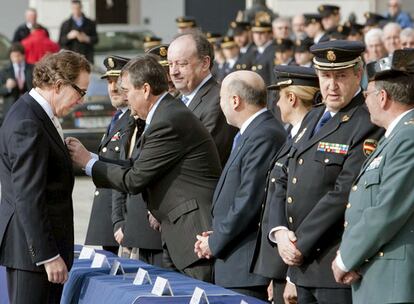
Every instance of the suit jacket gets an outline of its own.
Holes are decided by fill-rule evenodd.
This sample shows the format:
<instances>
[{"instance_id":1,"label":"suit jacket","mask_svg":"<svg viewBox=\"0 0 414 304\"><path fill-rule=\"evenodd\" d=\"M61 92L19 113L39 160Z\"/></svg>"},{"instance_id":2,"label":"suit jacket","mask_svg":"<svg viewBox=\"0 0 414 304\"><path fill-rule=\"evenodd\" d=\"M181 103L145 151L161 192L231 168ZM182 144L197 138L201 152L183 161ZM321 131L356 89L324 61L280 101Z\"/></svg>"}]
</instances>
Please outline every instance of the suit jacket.
<instances>
[{"instance_id":1,"label":"suit jacket","mask_svg":"<svg viewBox=\"0 0 414 304\"><path fill-rule=\"evenodd\" d=\"M119 244L115 241L111 216L112 214L112 205L113 195L111 189L100 188L96 188L94 194L94 198L87 232L85 242L86 245L115 246ZM115 124L113 130L108 134L104 134L104 135L98 149L98 156L114 160L120 159L120 153L124 146L128 144L130 127L129 126L129 121L134 119L130 117L130 112L128 109Z\"/></svg>"},{"instance_id":2,"label":"suit jacket","mask_svg":"<svg viewBox=\"0 0 414 304\"><path fill-rule=\"evenodd\" d=\"M30 35L31 29L28 28L25 22L24 24L19 25L17 29L15 31L13 37L13 42L19 42L25 38ZM42 29L46 32L48 37L49 37L49 33L47 29L41 25L40 24L36 24Z\"/></svg>"},{"instance_id":3,"label":"suit jacket","mask_svg":"<svg viewBox=\"0 0 414 304\"><path fill-rule=\"evenodd\" d=\"M50 118L42 108L29 94L24 94L11 109L0 131L0 179L2 187L0 210L0 264L12 268L29 271L44 272L44 266L36 266L36 263L47 260L59 254L63 258L69 270L72 264L74 239L73 222L72 193L74 182L71 159L65 146Z\"/></svg>"},{"instance_id":4,"label":"suit jacket","mask_svg":"<svg viewBox=\"0 0 414 304\"><path fill-rule=\"evenodd\" d=\"M112 214L112 218L114 226L114 231L116 231L120 228L122 228L124 235L122 245L128 247L132 247L144 249L162 250L161 238L161 234L149 226L148 213L147 205L143 198L141 193L134 195L120 192L116 190L112 190L113 207ZM138 128L136 136L137 136L134 149L130 158L132 162L139 157L140 151L140 138L145 126L145 121L141 120L134 121L131 129L130 127L128 137L129 139L129 143L121 148L120 157L122 159L128 159L128 154L132 137L134 132L135 126Z\"/></svg>"},{"instance_id":5,"label":"suit jacket","mask_svg":"<svg viewBox=\"0 0 414 304\"><path fill-rule=\"evenodd\" d=\"M84 55L88 60L89 62L94 63L94 44L98 43L98 36L96 30L96 26L95 22L88 18L83 16L84 20L83 24L79 28L71 17L67 20L62 23L60 30L59 43L61 48L71 50ZM69 40L66 35L72 30L76 30L84 33L90 37L90 42L88 43L79 42L77 39L73 39Z\"/></svg>"},{"instance_id":6,"label":"suit jacket","mask_svg":"<svg viewBox=\"0 0 414 304\"><path fill-rule=\"evenodd\" d=\"M256 242L252 265L252 272L269 278L283 280L286 278L287 266L283 261L278 253L277 249L269 242L268 237L269 231L275 226L272 226L272 219L280 216L285 217L285 211L284 204L280 204L277 195L276 186L280 186L276 182L286 171L286 163L288 154L292 144L292 140L287 140L272 160L270 164L270 168L267 174L265 197L262 206L261 211L260 228L256 237Z\"/></svg>"},{"instance_id":7,"label":"suit jacket","mask_svg":"<svg viewBox=\"0 0 414 304\"><path fill-rule=\"evenodd\" d=\"M0 73L0 96L4 97L3 104L3 119L4 119L8 111L18 98L26 92L32 90L32 75L34 66L26 63L24 72L25 76L25 81L24 86L22 90L17 86L10 91L5 87L7 79L13 79L17 82L12 63L3 69Z\"/></svg>"},{"instance_id":8,"label":"suit jacket","mask_svg":"<svg viewBox=\"0 0 414 304\"><path fill-rule=\"evenodd\" d=\"M99 187L107 187L133 194L143 192L149 210L161 224L162 230L161 234L174 264L180 271L198 260L194 252L195 235L211 228L211 216L210 211L213 192L221 171L218 154L211 137L203 125L182 102L167 95L160 102L154 113L151 123L141 137L141 150L138 158L134 162L132 168L128 168L99 161L95 163L92 169L93 182Z\"/></svg>"},{"instance_id":9,"label":"suit jacket","mask_svg":"<svg viewBox=\"0 0 414 304\"><path fill-rule=\"evenodd\" d=\"M273 77L273 70L275 57L276 45L274 41L272 41L272 43L266 47L263 53L261 55L256 49L255 56L255 60L253 61L252 70L256 72L262 77L265 82L266 86L268 86L271 84Z\"/></svg>"},{"instance_id":10,"label":"suit jacket","mask_svg":"<svg viewBox=\"0 0 414 304\"><path fill-rule=\"evenodd\" d=\"M344 232L340 249L341 256L346 267L351 270L359 270L362 275L362 280L352 284L353 296L353 302L357 304L386 303L410 303L414 302L413 280L414 276L414 240L413 236L414 226L414 189L409 181L414 173L414 159L412 154L414 150L413 126L414 122L414 112L410 111L402 118L387 138L383 138L377 148L365 163L361 171L355 181L351 191L345 217L347 225Z\"/></svg>"},{"instance_id":11,"label":"suit jacket","mask_svg":"<svg viewBox=\"0 0 414 304\"><path fill-rule=\"evenodd\" d=\"M310 111L304 119L288 156L288 173L278 180L281 184L280 190L286 189L284 195L277 195L286 199L279 204L285 204L287 216L274 223L275 226L285 226L296 233L297 239L296 246L304 257L304 262L301 267L289 267L288 274L293 282L301 286L328 288L347 287L335 282L331 268L332 261L335 257L343 231L345 206L352 183L359 171L365 158L363 147L365 139L377 139L382 135L384 130L376 127L370 123L369 114L364 104L364 99L361 92L323 126L317 134L312 135L316 125L325 111L325 107L321 106Z\"/></svg>"},{"instance_id":12,"label":"suit jacket","mask_svg":"<svg viewBox=\"0 0 414 304\"><path fill-rule=\"evenodd\" d=\"M192 111L194 115L198 117L212 136L218 151L220 157L221 165L224 167L231 151L232 143L234 136L237 132L237 129L227 124L226 119L220 107L220 87L214 78L210 78L199 90L194 97L188 107Z\"/></svg>"},{"instance_id":13,"label":"suit jacket","mask_svg":"<svg viewBox=\"0 0 414 304\"><path fill-rule=\"evenodd\" d=\"M225 287L240 287L265 285L269 282L266 278L250 273L250 266L253 254L256 237L259 227L261 204L265 193L263 185L266 178L266 172L271 159L284 142L286 135L282 125L274 118L270 112L266 111L255 118L239 138L238 143L233 150L219 180L214 194L212 210L213 220L213 233L209 238L209 245L213 255L217 258L215 262L215 283Z\"/></svg>"}]
</instances>

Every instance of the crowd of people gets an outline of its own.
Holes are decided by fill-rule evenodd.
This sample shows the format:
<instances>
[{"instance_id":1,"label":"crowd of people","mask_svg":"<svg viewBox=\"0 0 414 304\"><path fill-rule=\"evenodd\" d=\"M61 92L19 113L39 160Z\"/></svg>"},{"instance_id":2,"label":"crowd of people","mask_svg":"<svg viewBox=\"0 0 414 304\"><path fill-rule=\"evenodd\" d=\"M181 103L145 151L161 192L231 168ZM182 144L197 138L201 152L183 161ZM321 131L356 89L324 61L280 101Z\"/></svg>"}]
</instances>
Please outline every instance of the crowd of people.
<instances>
[{"instance_id":1,"label":"crowd of people","mask_svg":"<svg viewBox=\"0 0 414 304\"><path fill-rule=\"evenodd\" d=\"M109 55L104 62L108 93L115 112L96 154L87 151L78 138L64 138L59 121L71 108L82 102L88 86L91 69L90 53L82 46L96 42L95 37L76 29L81 21L87 28L94 23L83 18L79 1L73 1L74 16L62 25L61 47L71 49L45 55L33 66L26 63L26 85L17 75L23 73L12 65L5 86L18 88L0 131L0 178L2 189L0 208L0 264L6 266L9 295L12 303L58 303L73 260L72 165L78 166L91 176L96 188L85 244L100 246L122 256L137 259L273 303L338 303L343 304L414 303L414 251L414 189L408 182L413 173L414 129L414 38L410 15L402 11L398 0L390 0L388 16L366 13L366 24L360 25L351 21L341 25L340 7L333 5L322 5L314 12L289 18L279 17L260 1L238 15L224 35L202 32L194 18L186 16L177 18L178 35L167 45L157 37L145 37L147 52L132 59ZM15 44L10 54L24 62L24 48ZM36 24L31 33L40 30L47 39L47 30ZM24 35L22 26L15 35Z\"/></svg>"}]
</instances>

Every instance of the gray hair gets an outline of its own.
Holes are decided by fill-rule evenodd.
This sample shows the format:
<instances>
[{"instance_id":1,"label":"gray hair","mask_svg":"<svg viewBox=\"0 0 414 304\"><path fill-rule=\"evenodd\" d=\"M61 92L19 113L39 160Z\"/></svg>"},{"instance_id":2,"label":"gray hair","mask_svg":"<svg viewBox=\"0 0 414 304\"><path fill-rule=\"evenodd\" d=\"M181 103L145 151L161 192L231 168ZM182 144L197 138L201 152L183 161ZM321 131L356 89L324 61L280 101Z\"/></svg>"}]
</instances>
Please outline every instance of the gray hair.
<instances>
[{"instance_id":1,"label":"gray hair","mask_svg":"<svg viewBox=\"0 0 414 304\"><path fill-rule=\"evenodd\" d=\"M291 24L291 22L290 18L284 17L280 16L282 17L279 17L273 20L272 25L273 26L274 26L279 23L288 23L290 28Z\"/></svg>"},{"instance_id":2,"label":"gray hair","mask_svg":"<svg viewBox=\"0 0 414 304\"><path fill-rule=\"evenodd\" d=\"M368 45L371 40L377 39L381 41L382 43L383 32L381 29L377 28L372 28L374 29L370 29L365 35L365 44Z\"/></svg>"},{"instance_id":3,"label":"gray hair","mask_svg":"<svg viewBox=\"0 0 414 304\"><path fill-rule=\"evenodd\" d=\"M387 33L388 32L393 30L397 30L400 35L401 30L401 26L397 23L393 22L391 22L387 24L383 27L383 40L384 38Z\"/></svg>"},{"instance_id":4,"label":"gray hair","mask_svg":"<svg viewBox=\"0 0 414 304\"><path fill-rule=\"evenodd\" d=\"M377 90L382 90L386 91L390 99L394 101L402 104L414 106L414 85L413 76L403 75L395 77L388 79L375 81L375 86Z\"/></svg>"},{"instance_id":5,"label":"gray hair","mask_svg":"<svg viewBox=\"0 0 414 304\"><path fill-rule=\"evenodd\" d=\"M402 30L400 34L400 37L410 37L414 36L414 29L412 28L406 28Z\"/></svg>"},{"instance_id":6,"label":"gray hair","mask_svg":"<svg viewBox=\"0 0 414 304\"><path fill-rule=\"evenodd\" d=\"M195 43L197 55L200 59L202 59L207 56L210 58L210 70L213 66L214 62L214 52L213 48L211 44L207 39L204 34L199 31L192 31L187 33L183 33L176 35L171 43L180 37L187 36L191 37L191 38Z\"/></svg>"}]
</instances>

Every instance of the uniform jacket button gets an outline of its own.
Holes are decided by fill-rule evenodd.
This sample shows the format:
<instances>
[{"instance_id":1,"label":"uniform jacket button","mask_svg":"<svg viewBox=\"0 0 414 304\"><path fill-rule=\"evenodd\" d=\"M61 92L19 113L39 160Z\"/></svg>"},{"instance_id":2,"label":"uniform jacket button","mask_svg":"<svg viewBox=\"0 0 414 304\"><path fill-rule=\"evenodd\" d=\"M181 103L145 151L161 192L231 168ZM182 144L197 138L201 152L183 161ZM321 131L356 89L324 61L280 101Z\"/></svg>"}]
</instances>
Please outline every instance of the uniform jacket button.
<instances>
[{"instance_id":1,"label":"uniform jacket button","mask_svg":"<svg viewBox=\"0 0 414 304\"><path fill-rule=\"evenodd\" d=\"M293 198L292 197L288 197L287 200L287 201L289 204L293 203Z\"/></svg>"},{"instance_id":2,"label":"uniform jacket button","mask_svg":"<svg viewBox=\"0 0 414 304\"><path fill-rule=\"evenodd\" d=\"M94 196L98 196L99 195L99 191L97 189L94 194L96 195Z\"/></svg>"},{"instance_id":3,"label":"uniform jacket button","mask_svg":"<svg viewBox=\"0 0 414 304\"><path fill-rule=\"evenodd\" d=\"M380 252L379 251L378 256L383 257L384 256L384 252Z\"/></svg>"},{"instance_id":4,"label":"uniform jacket button","mask_svg":"<svg viewBox=\"0 0 414 304\"><path fill-rule=\"evenodd\" d=\"M353 192L357 191L358 188L357 185L355 185L352 187L352 191L355 191Z\"/></svg>"},{"instance_id":5,"label":"uniform jacket button","mask_svg":"<svg viewBox=\"0 0 414 304\"><path fill-rule=\"evenodd\" d=\"M346 220L344 223L344 227L345 229L348 225L348 222Z\"/></svg>"},{"instance_id":6,"label":"uniform jacket button","mask_svg":"<svg viewBox=\"0 0 414 304\"><path fill-rule=\"evenodd\" d=\"M293 219L294 218L290 217L288 219L291 224L293 223Z\"/></svg>"},{"instance_id":7,"label":"uniform jacket button","mask_svg":"<svg viewBox=\"0 0 414 304\"><path fill-rule=\"evenodd\" d=\"M292 180L292 183L295 184L297 183L297 179L295 176Z\"/></svg>"},{"instance_id":8,"label":"uniform jacket button","mask_svg":"<svg viewBox=\"0 0 414 304\"><path fill-rule=\"evenodd\" d=\"M302 165L304 161L303 161L302 157L301 160L300 158L298 162L300 166L301 165Z\"/></svg>"},{"instance_id":9,"label":"uniform jacket button","mask_svg":"<svg viewBox=\"0 0 414 304\"><path fill-rule=\"evenodd\" d=\"M102 150L103 153L106 153L107 151L107 147L104 147Z\"/></svg>"},{"instance_id":10,"label":"uniform jacket button","mask_svg":"<svg viewBox=\"0 0 414 304\"><path fill-rule=\"evenodd\" d=\"M273 183L275 183L276 179L274 178L272 178L271 181Z\"/></svg>"},{"instance_id":11,"label":"uniform jacket button","mask_svg":"<svg viewBox=\"0 0 414 304\"><path fill-rule=\"evenodd\" d=\"M117 152L121 149L117 146L115 148L116 153Z\"/></svg>"},{"instance_id":12,"label":"uniform jacket button","mask_svg":"<svg viewBox=\"0 0 414 304\"><path fill-rule=\"evenodd\" d=\"M351 203L348 203L346 206L347 209L351 208L352 204L351 206Z\"/></svg>"}]
</instances>

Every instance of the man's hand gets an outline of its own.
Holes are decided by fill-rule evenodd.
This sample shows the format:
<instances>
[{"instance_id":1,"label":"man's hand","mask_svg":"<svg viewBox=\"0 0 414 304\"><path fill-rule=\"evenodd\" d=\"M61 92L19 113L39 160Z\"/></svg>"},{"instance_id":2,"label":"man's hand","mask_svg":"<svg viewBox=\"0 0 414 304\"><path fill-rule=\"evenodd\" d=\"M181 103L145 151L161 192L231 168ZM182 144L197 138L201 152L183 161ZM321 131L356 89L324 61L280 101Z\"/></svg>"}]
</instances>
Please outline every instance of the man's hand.
<instances>
[{"instance_id":1,"label":"man's hand","mask_svg":"<svg viewBox=\"0 0 414 304\"><path fill-rule=\"evenodd\" d=\"M71 40L78 39L79 33L79 31L75 30L71 30L67 35L67 39Z\"/></svg>"},{"instance_id":2,"label":"man's hand","mask_svg":"<svg viewBox=\"0 0 414 304\"><path fill-rule=\"evenodd\" d=\"M162 232L161 231L161 226L160 224L154 216L149 212L148 213L148 218L150 226L150 227L156 231Z\"/></svg>"},{"instance_id":3,"label":"man's hand","mask_svg":"<svg viewBox=\"0 0 414 304\"><path fill-rule=\"evenodd\" d=\"M196 236L197 240L195 243L194 248L194 252L197 254L198 258L203 258L210 259L212 256L212 254L208 244L209 235L210 235L214 232L212 231L206 231L201 234Z\"/></svg>"},{"instance_id":4,"label":"man's hand","mask_svg":"<svg viewBox=\"0 0 414 304\"><path fill-rule=\"evenodd\" d=\"M285 286L285 287L283 295L284 303L287 304L297 304L297 300L298 300L297 296L297 292L296 287L293 283L287 282Z\"/></svg>"},{"instance_id":5,"label":"man's hand","mask_svg":"<svg viewBox=\"0 0 414 304\"><path fill-rule=\"evenodd\" d=\"M69 137L65 139L66 144L70 154L73 163L81 168L85 168L85 167L91 158L92 158L90 153L82 144L78 139L71 137Z\"/></svg>"},{"instance_id":6,"label":"man's hand","mask_svg":"<svg viewBox=\"0 0 414 304\"><path fill-rule=\"evenodd\" d=\"M332 269L336 282L348 285L350 285L357 281L361 279L361 275L358 272L354 271L346 272L339 268L336 259L332 262Z\"/></svg>"},{"instance_id":7,"label":"man's hand","mask_svg":"<svg viewBox=\"0 0 414 304\"><path fill-rule=\"evenodd\" d=\"M301 265L303 261L303 257L301 252L296 248L295 243L297 239L293 231L285 230L278 230L275 234L276 241L279 254L283 260L286 265L293 266L297 266Z\"/></svg>"},{"instance_id":8,"label":"man's hand","mask_svg":"<svg viewBox=\"0 0 414 304\"><path fill-rule=\"evenodd\" d=\"M68 271L65 263L61 257L58 257L58 258L54 260L44 264L45 269L47 273L48 279L48 281L52 283L63 284L67 281L68 277Z\"/></svg>"},{"instance_id":9,"label":"man's hand","mask_svg":"<svg viewBox=\"0 0 414 304\"><path fill-rule=\"evenodd\" d=\"M267 288L267 292L268 300L269 302L273 300L273 280L271 280Z\"/></svg>"},{"instance_id":10,"label":"man's hand","mask_svg":"<svg viewBox=\"0 0 414 304\"><path fill-rule=\"evenodd\" d=\"M11 78L9 78L6 80L6 84L5 85L8 90L11 90L17 86L17 84L15 80Z\"/></svg>"},{"instance_id":11,"label":"man's hand","mask_svg":"<svg viewBox=\"0 0 414 304\"><path fill-rule=\"evenodd\" d=\"M79 32L79 33L77 37L78 41L82 43L90 43L90 37L84 33L83 32Z\"/></svg>"},{"instance_id":12,"label":"man's hand","mask_svg":"<svg viewBox=\"0 0 414 304\"><path fill-rule=\"evenodd\" d=\"M122 229L122 227L121 227L114 233L114 237L117 243L121 245L122 240L123 242L124 235Z\"/></svg>"}]
</instances>

